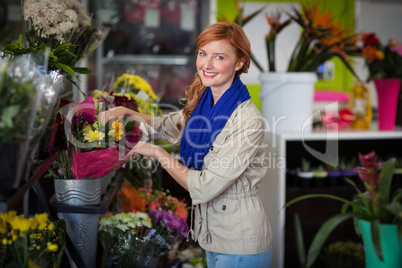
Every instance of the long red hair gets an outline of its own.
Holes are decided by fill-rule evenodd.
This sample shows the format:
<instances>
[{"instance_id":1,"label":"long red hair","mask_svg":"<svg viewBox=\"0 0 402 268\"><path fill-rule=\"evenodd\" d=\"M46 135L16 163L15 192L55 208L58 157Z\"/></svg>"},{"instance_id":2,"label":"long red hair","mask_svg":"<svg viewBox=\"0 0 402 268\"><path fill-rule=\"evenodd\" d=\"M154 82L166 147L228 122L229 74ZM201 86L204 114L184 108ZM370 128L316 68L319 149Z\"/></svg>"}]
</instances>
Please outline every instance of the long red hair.
<instances>
[{"instance_id":1,"label":"long red hair","mask_svg":"<svg viewBox=\"0 0 402 268\"><path fill-rule=\"evenodd\" d=\"M237 58L243 60L243 67L237 71L234 76L238 77L243 73L247 73L250 65L251 48L249 40L241 27L237 23L222 22L210 25L197 37L197 43L196 54L198 54L198 49L211 41L226 40L236 50ZM198 105L206 89L201 80L197 72L196 74L193 83L186 87L185 91L186 97L180 100L180 103L185 104L183 111L184 121L179 122L177 125L178 129L181 130L190 117L192 113Z\"/></svg>"}]
</instances>

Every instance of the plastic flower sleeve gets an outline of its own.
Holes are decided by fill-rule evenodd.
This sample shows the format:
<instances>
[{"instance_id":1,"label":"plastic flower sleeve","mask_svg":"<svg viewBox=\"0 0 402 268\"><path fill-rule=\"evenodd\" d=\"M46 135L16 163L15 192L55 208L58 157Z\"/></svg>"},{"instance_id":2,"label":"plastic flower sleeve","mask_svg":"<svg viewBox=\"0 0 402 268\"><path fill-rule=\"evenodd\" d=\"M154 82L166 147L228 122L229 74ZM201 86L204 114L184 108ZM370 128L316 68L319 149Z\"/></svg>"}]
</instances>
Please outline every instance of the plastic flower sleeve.
<instances>
[{"instance_id":1,"label":"plastic flower sleeve","mask_svg":"<svg viewBox=\"0 0 402 268\"><path fill-rule=\"evenodd\" d=\"M0 93L1 97L0 106L0 141L2 148L1 164L7 167L7 170L1 174L1 178L5 180L4 194L7 195L18 189L21 183L28 175L40 139L48 123L50 111L53 109L62 88L54 85L49 75L37 63L39 59L42 63L44 58L39 56L36 58L31 55L24 55L24 56L0 58Z\"/></svg>"}]
</instances>

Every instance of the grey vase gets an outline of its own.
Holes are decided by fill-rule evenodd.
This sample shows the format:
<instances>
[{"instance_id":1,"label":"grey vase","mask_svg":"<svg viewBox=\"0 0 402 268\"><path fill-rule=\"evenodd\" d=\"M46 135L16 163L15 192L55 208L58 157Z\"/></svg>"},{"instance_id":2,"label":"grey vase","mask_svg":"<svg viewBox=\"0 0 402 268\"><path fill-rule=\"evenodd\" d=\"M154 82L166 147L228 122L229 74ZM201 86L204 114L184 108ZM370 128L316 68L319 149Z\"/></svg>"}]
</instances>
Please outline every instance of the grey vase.
<instances>
[{"instance_id":1,"label":"grey vase","mask_svg":"<svg viewBox=\"0 0 402 268\"><path fill-rule=\"evenodd\" d=\"M66 213L58 213L58 216L66 221L66 231L73 243L87 268L96 267L97 242L99 215L97 214L73 213ZM76 206L85 205L99 205L101 201L101 189L102 187L101 178L95 179L54 179L56 201L61 204ZM76 267L75 264L67 252L70 262L71 267Z\"/></svg>"}]
</instances>

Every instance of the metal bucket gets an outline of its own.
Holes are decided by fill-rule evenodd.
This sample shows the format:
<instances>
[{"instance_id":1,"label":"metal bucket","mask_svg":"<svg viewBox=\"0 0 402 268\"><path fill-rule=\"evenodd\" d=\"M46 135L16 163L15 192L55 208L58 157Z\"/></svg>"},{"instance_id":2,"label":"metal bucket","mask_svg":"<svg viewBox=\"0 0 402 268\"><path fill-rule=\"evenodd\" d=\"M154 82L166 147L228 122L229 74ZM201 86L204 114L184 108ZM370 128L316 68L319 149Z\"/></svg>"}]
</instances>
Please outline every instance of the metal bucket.
<instances>
[{"instance_id":1,"label":"metal bucket","mask_svg":"<svg viewBox=\"0 0 402 268\"><path fill-rule=\"evenodd\" d=\"M97 238L98 232L99 214L69 213L58 213L58 216L66 221L66 231L75 246L83 261L88 268L96 266L97 252ZM69 205L99 205L101 201L101 179L54 179L56 199L58 203ZM76 267L74 263L69 256L71 266Z\"/></svg>"}]
</instances>

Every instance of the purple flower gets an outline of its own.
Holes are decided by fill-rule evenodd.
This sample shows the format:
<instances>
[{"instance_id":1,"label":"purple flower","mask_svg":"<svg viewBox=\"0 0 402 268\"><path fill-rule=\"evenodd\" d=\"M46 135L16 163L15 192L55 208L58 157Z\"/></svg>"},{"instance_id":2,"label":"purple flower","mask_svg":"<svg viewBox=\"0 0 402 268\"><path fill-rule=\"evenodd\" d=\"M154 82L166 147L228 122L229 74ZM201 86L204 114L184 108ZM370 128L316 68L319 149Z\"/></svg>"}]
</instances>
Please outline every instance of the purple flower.
<instances>
[{"instance_id":1,"label":"purple flower","mask_svg":"<svg viewBox=\"0 0 402 268\"><path fill-rule=\"evenodd\" d=\"M165 210L161 210L156 209L152 210L148 213L148 214L158 228L167 230L169 234L169 236L174 235L181 235L184 237L186 237L189 228L186 221L184 219L175 216L169 212Z\"/></svg>"},{"instance_id":2,"label":"purple flower","mask_svg":"<svg viewBox=\"0 0 402 268\"><path fill-rule=\"evenodd\" d=\"M73 132L77 132L79 130L83 127L85 123L89 123L91 126L97 119L97 118L85 112L77 114L76 115L75 113L72 119L72 124Z\"/></svg>"},{"instance_id":3,"label":"purple flower","mask_svg":"<svg viewBox=\"0 0 402 268\"><path fill-rule=\"evenodd\" d=\"M163 218L164 210L160 210L154 209L152 210L147 214L151 217L151 218L156 224L160 224L160 222L161 222Z\"/></svg>"}]
</instances>

